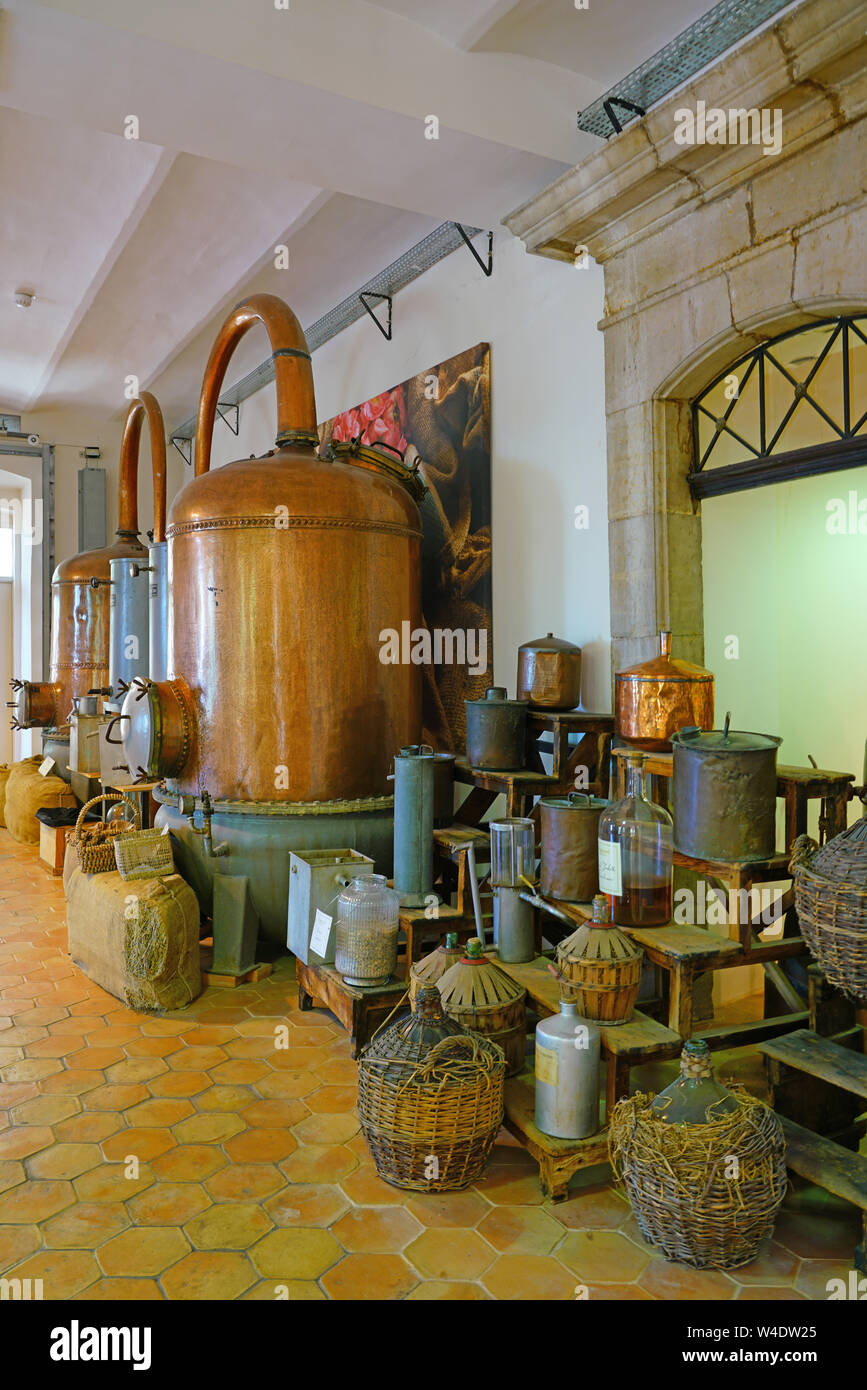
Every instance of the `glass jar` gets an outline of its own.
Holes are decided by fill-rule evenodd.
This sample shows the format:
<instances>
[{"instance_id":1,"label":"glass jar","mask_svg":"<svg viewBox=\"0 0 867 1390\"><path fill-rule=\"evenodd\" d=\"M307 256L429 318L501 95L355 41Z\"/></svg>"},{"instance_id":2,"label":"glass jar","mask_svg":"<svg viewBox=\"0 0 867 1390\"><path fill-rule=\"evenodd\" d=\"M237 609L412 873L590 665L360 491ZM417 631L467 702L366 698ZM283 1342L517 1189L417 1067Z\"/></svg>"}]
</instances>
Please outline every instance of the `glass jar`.
<instances>
[{"instance_id":1,"label":"glass jar","mask_svg":"<svg viewBox=\"0 0 867 1390\"><path fill-rule=\"evenodd\" d=\"M667 924L671 920L673 900L673 823L670 814L660 806L648 800L645 794L643 772L644 754L636 749L623 754L626 766L627 786L626 797L610 806L600 819L598 845L600 890L608 897L614 922L621 926L647 927Z\"/></svg>"},{"instance_id":2,"label":"glass jar","mask_svg":"<svg viewBox=\"0 0 867 1390\"><path fill-rule=\"evenodd\" d=\"M681 1075L655 1097L650 1108L667 1122L682 1124L702 1124L709 1123L736 1109L739 1104L734 1094L714 1078L708 1044L703 1040L691 1039L685 1043L681 1056Z\"/></svg>"},{"instance_id":3,"label":"glass jar","mask_svg":"<svg viewBox=\"0 0 867 1390\"><path fill-rule=\"evenodd\" d=\"M396 968L399 924L399 894L388 887L385 875L374 874L353 878L337 898L335 967L348 984L367 987L386 984Z\"/></svg>"},{"instance_id":4,"label":"glass jar","mask_svg":"<svg viewBox=\"0 0 867 1390\"><path fill-rule=\"evenodd\" d=\"M535 824L530 818L508 818L490 823L491 863L490 882L492 887L525 888L527 879L531 885L535 883Z\"/></svg>"}]
</instances>

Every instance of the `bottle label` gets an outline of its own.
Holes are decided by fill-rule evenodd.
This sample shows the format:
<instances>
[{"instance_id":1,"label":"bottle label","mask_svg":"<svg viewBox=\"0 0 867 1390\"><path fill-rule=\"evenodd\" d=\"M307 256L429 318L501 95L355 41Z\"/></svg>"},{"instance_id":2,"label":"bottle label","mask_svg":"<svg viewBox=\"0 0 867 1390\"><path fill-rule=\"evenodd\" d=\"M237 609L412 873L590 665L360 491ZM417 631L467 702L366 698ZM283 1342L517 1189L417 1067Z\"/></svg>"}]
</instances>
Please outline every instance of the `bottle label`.
<instances>
[{"instance_id":1,"label":"bottle label","mask_svg":"<svg viewBox=\"0 0 867 1390\"><path fill-rule=\"evenodd\" d=\"M621 851L619 843L598 839L598 850L599 886L601 893L617 897L622 896Z\"/></svg>"},{"instance_id":2,"label":"bottle label","mask_svg":"<svg viewBox=\"0 0 867 1390\"><path fill-rule=\"evenodd\" d=\"M535 1073L537 1081L554 1086L558 1085L558 1053L554 1050L541 1045L537 1042L535 1050Z\"/></svg>"}]
</instances>

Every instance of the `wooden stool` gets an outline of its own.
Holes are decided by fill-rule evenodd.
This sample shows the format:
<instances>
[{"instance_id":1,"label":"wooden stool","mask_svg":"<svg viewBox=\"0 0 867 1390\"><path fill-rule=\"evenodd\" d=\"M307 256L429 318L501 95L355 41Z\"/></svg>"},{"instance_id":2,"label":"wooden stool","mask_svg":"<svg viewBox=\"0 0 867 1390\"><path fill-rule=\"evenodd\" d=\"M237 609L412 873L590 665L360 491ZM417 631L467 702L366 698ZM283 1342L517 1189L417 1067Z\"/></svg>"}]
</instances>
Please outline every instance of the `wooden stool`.
<instances>
[{"instance_id":1,"label":"wooden stool","mask_svg":"<svg viewBox=\"0 0 867 1390\"><path fill-rule=\"evenodd\" d=\"M407 991L406 980L393 978L385 985L368 988L348 985L332 966L307 965L299 959L296 964L300 1010L309 1011L317 1002L332 1011L350 1034L352 1058L357 1058L361 1050L379 1026L400 1004Z\"/></svg>"},{"instance_id":2,"label":"wooden stool","mask_svg":"<svg viewBox=\"0 0 867 1390\"><path fill-rule=\"evenodd\" d=\"M437 937L437 944L450 932L455 932L462 943L475 934L475 925L471 911L469 916L458 908L440 904L434 911L434 915L428 915L428 909L401 909L399 915L399 925L405 936L405 954L407 979L410 966L421 957L422 943L425 937Z\"/></svg>"}]
</instances>

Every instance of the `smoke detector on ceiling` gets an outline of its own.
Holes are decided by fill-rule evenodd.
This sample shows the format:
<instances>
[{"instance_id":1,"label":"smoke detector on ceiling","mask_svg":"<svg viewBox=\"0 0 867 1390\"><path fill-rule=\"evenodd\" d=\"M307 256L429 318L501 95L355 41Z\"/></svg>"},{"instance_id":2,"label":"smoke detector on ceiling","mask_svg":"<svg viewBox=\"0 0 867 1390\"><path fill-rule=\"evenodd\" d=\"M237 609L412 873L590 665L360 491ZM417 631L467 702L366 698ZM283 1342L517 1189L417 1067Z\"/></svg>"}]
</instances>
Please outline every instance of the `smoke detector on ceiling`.
<instances>
[{"instance_id":1,"label":"smoke detector on ceiling","mask_svg":"<svg viewBox=\"0 0 867 1390\"><path fill-rule=\"evenodd\" d=\"M17 307L24 309L31 307L36 297L34 293L26 290L16 290L12 296Z\"/></svg>"}]
</instances>

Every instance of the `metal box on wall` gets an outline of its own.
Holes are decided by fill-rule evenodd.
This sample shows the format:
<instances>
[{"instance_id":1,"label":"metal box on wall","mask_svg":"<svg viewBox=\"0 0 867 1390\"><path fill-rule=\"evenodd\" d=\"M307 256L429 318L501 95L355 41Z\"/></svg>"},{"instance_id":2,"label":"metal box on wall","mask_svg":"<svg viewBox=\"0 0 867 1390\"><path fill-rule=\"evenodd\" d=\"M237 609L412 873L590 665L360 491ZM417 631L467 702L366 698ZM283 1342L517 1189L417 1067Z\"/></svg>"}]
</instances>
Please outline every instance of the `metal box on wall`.
<instances>
[{"instance_id":1,"label":"metal box on wall","mask_svg":"<svg viewBox=\"0 0 867 1390\"><path fill-rule=\"evenodd\" d=\"M296 957L308 965L333 964L335 956L335 934L336 900L342 888L354 877L371 875L374 869L374 860L353 849L340 848L290 852L287 945ZM317 951L311 943L318 910L333 919L326 943Z\"/></svg>"},{"instance_id":2,"label":"metal box on wall","mask_svg":"<svg viewBox=\"0 0 867 1390\"><path fill-rule=\"evenodd\" d=\"M86 466L78 471L78 552L103 548L106 544L106 470L101 468L92 468Z\"/></svg>"}]
</instances>

